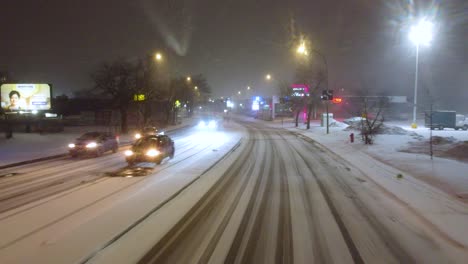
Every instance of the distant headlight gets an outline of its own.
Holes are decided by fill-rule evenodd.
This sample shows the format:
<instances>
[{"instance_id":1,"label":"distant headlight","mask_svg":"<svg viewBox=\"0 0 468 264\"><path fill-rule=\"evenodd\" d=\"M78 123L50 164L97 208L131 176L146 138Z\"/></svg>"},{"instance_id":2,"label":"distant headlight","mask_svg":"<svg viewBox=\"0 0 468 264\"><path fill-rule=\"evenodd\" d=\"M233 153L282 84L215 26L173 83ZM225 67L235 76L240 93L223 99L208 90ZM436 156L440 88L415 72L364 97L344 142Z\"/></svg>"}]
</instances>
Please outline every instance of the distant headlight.
<instances>
[{"instance_id":1,"label":"distant headlight","mask_svg":"<svg viewBox=\"0 0 468 264\"><path fill-rule=\"evenodd\" d=\"M137 139L140 139L141 138L141 134L140 133L136 133L134 137Z\"/></svg>"},{"instance_id":2,"label":"distant headlight","mask_svg":"<svg viewBox=\"0 0 468 264\"><path fill-rule=\"evenodd\" d=\"M159 151L155 149L151 149L147 151L146 155L152 157L154 157L160 154L160 151Z\"/></svg>"},{"instance_id":3,"label":"distant headlight","mask_svg":"<svg viewBox=\"0 0 468 264\"><path fill-rule=\"evenodd\" d=\"M97 143L95 142L90 142L92 143L88 143L86 146L86 148L96 148L97 147Z\"/></svg>"},{"instance_id":4,"label":"distant headlight","mask_svg":"<svg viewBox=\"0 0 468 264\"><path fill-rule=\"evenodd\" d=\"M206 126L206 122L202 120L202 121L199 122L198 126L201 128L205 128Z\"/></svg>"},{"instance_id":5,"label":"distant headlight","mask_svg":"<svg viewBox=\"0 0 468 264\"><path fill-rule=\"evenodd\" d=\"M127 150L124 152L125 156L132 156L133 155L133 151L129 150Z\"/></svg>"},{"instance_id":6,"label":"distant headlight","mask_svg":"<svg viewBox=\"0 0 468 264\"><path fill-rule=\"evenodd\" d=\"M210 128L216 128L216 122L214 120L210 120L212 121L209 121L208 126Z\"/></svg>"},{"instance_id":7,"label":"distant headlight","mask_svg":"<svg viewBox=\"0 0 468 264\"><path fill-rule=\"evenodd\" d=\"M67 147L71 148L75 148L75 144L71 143L67 145L69 146Z\"/></svg>"}]
</instances>

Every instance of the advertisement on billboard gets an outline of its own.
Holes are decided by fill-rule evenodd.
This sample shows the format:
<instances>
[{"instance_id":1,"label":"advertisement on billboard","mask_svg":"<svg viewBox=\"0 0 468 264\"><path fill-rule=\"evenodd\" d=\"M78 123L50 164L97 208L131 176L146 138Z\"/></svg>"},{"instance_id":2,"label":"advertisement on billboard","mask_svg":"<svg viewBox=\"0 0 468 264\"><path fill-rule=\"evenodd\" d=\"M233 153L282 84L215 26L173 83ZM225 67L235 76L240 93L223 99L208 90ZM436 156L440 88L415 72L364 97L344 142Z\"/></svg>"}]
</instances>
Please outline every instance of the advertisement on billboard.
<instances>
[{"instance_id":1,"label":"advertisement on billboard","mask_svg":"<svg viewBox=\"0 0 468 264\"><path fill-rule=\"evenodd\" d=\"M0 86L1 104L1 108L6 111L26 111L49 110L51 109L51 86L48 84L3 84Z\"/></svg>"}]
</instances>

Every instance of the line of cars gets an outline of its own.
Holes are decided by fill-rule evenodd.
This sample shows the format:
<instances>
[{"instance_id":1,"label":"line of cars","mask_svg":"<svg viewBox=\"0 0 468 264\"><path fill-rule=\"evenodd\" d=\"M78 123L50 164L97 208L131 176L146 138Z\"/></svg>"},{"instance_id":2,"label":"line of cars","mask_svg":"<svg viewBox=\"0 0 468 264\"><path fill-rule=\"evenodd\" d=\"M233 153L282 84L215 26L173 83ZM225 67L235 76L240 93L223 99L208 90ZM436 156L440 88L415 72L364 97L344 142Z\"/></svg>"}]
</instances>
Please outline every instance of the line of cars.
<instances>
[{"instance_id":1,"label":"line of cars","mask_svg":"<svg viewBox=\"0 0 468 264\"><path fill-rule=\"evenodd\" d=\"M161 164L162 160L168 157L172 159L175 153L175 148L174 141L167 135L153 127L146 127L143 129L135 133L134 138L137 140L131 145L130 149L124 152L126 161L130 166L140 162L153 162L157 164ZM109 151L116 153L119 147L119 139L115 134L107 132L87 132L79 137L72 143L68 144L69 153L71 157L84 156L91 156L98 157Z\"/></svg>"}]
</instances>

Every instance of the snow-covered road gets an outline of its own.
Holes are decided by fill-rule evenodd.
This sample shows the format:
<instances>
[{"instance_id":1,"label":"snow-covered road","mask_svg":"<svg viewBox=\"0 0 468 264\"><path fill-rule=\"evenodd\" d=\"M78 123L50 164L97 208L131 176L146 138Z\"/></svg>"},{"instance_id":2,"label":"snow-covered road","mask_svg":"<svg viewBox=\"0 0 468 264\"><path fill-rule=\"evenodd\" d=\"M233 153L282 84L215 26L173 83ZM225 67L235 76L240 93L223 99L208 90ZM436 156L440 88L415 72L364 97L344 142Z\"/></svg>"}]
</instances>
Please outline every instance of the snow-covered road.
<instances>
[{"instance_id":1,"label":"snow-covered road","mask_svg":"<svg viewBox=\"0 0 468 264\"><path fill-rule=\"evenodd\" d=\"M310 139L281 129L269 128L257 123L241 122L248 129L248 136L243 142L239 152L221 163L160 210L113 243L104 248L90 259L90 263L320 263L462 263L468 258L466 247L441 234L416 211L404 205L385 191L360 170Z\"/></svg>"},{"instance_id":2,"label":"snow-covered road","mask_svg":"<svg viewBox=\"0 0 468 264\"><path fill-rule=\"evenodd\" d=\"M171 199L180 191L197 180L201 174L237 145L241 137L242 128L234 128L228 131L200 131L193 128L177 132L173 136L176 146L176 156L171 160L165 160L159 167L152 164L140 164L135 168L127 168L122 151L116 154L108 154L95 159L79 159L63 158L2 170L1 175L8 175L0 179L0 263L73 263L84 259L142 218L149 212L158 208ZM137 177L143 172L143 176Z\"/></svg>"},{"instance_id":3,"label":"snow-covered road","mask_svg":"<svg viewBox=\"0 0 468 264\"><path fill-rule=\"evenodd\" d=\"M357 167L310 138L298 133L243 119L235 123L226 124L226 128L216 132L187 131L175 137L177 153L175 158L151 169L132 170L125 167L121 153L90 160L71 160L61 159L18 168L8 171L12 176L0 179L0 187L15 193L30 192L31 188L38 188L39 193L55 189L54 185L48 186L41 181L54 182L56 178L84 180L94 176L91 181L55 194L49 193L40 199L32 192L31 197L0 213L0 263L464 263L468 256L466 245L439 227L448 225L432 222L425 207L419 210L404 202L380 185L372 171L361 161ZM431 203L430 214L452 210L458 214L452 214L452 225L468 214L468 209L463 204L446 196L440 203ZM5 201L4 205L23 198L19 195ZM423 195L412 193L416 197L423 199ZM147 176L136 177L139 172Z\"/></svg>"}]
</instances>

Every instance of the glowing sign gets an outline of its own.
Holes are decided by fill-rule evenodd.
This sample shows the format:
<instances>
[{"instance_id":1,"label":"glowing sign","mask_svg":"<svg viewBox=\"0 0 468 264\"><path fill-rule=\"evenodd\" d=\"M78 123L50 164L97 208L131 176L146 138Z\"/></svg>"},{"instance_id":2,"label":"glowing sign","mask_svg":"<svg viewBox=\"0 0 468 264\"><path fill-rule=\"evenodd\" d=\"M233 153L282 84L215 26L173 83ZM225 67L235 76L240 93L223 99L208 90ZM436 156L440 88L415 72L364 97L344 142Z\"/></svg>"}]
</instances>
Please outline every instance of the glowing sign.
<instances>
[{"instance_id":1,"label":"glowing sign","mask_svg":"<svg viewBox=\"0 0 468 264\"><path fill-rule=\"evenodd\" d=\"M252 110L257 111L260 109L260 106L258 101L254 101L252 104Z\"/></svg>"},{"instance_id":2,"label":"glowing sign","mask_svg":"<svg viewBox=\"0 0 468 264\"><path fill-rule=\"evenodd\" d=\"M1 106L4 110L9 111L17 111L19 110L29 112L27 111L47 110L51 110L51 86L48 84L2 84L0 88L1 100Z\"/></svg>"},{"instance_id":3,"label":"glowing sign","mask_svg":"<svg viewBox=\"0 0 468 264\"><path fill-rule=\"evenodd\" d=\"M135 94L134 97L134 101L144 101L145 99L145 95L143 94Z\"/></svg>"},{"instance_id":4,"label":"glowing sign","mask_svg":"<svg viewBox=\"0 0 468 264\"><path fill-rule=\"evenodd\" d=\"M296 97L301 97L308 96L309 94L309 88L307 85L303 84L294 84L292 85L291 86L292 92L291 96Z\"/></svg>"}]
</instances>

